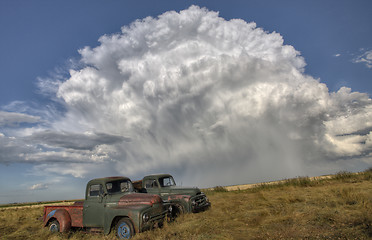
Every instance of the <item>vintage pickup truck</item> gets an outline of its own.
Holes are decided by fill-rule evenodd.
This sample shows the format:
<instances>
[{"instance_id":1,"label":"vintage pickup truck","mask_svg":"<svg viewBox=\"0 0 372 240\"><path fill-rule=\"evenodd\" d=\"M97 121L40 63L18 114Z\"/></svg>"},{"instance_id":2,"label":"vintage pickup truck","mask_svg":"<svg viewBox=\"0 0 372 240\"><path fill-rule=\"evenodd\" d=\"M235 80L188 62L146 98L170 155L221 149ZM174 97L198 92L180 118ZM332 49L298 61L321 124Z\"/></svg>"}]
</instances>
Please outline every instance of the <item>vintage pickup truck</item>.
<instances>
[{"instance_id":1,"label":"vintage pickup truck","mask_svg":"<svg viewBox=\"0 0 372 240\"><path fill-rule=\"evenodd\" d=\"M195 187L192 188L188 187L177 187L173 177L169 174L155 174L146 176L141 180L133 182L133 185L138 192L146 193L151 194L156 194L160 196L163 200L171 203L172 209L171 216L175 217L181 213L185 213L198 212L206 209L212 206L207 197L199 188Z\"/></svg>"},{"instance_id":2,"label":"vintage pickup truck","mask_svg":"<svg viewBox=\"0 0 372 240\"><path fill-rule=\"evenodd\" d=\"M85 201L76 202L72 205L62 206L45 206L43 218L44 226L48 226L50 231L55 232L64 232L68 231L73 227L99 230L103 230L104 234L109 234L114 227L118 239L129 239L136 233L149 229L157 225L161 225L171 208L170 204L165 204L159 196L140 193L135 193L131 180L125 177L109 177L105 178L94 179L88 182L85 195Z\"/></svg>"}]
</instances>

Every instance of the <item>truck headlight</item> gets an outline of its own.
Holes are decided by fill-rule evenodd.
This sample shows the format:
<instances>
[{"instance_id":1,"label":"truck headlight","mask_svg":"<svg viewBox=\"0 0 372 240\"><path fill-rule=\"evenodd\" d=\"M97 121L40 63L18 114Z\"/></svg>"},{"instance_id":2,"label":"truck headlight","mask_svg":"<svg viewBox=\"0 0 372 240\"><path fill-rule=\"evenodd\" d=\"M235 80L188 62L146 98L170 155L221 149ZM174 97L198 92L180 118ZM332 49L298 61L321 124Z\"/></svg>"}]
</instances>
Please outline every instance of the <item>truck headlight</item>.
<instances>
[{"instance_id":1,"label":"truck headlight","mask_svg":"<svg viewBox=\"0 0 372 240\"><path fill-rule=\"evenodd\" d=\"M149 219L149 215L146 213L144 213L142 218L143 222L147 222Z\"/></svg>"},{"instance_id":2,"label":"truck headlight","mask_svg":"<svg viewBox=\"0 0 372 240\"><path fill-rule=\"evenodd\" d=\"M172 213L172 205L169 205L168 209L168 213Z\"/></svg>"},{"instance_id":3,"label":"truck headlight","mask_svg":"<svg viewBox=\"0 0 372 240\"><path fill-rule=\"evenodd\" d=\"M196 201L194 200L192 200L192 204L191 202L192 206L194 206L196 205Z\"/></svg>"}]
</instances>

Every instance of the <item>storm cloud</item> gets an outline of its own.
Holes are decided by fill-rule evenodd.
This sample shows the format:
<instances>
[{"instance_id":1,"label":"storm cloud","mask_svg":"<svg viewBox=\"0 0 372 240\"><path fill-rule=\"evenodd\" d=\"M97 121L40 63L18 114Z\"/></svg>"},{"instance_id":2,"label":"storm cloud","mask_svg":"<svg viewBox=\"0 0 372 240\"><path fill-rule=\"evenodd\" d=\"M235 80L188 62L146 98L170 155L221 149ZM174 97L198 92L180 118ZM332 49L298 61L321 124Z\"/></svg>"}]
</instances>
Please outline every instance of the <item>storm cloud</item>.
<instances>
[{"instance_id":1,"label":"storm cloud","mask_svg":"<svg viewBox=\"0 0 372 240\"><path fill-rule=\"evenodd\" d=\"M86 133L82 134L78 133L60 132L53 131L49 130L39 131L32 134L29 139L34 142L38 142L41 144L46 143L50 146L81 150L92 150L96 147L104 144L111 145L119 142L126 141L130 141L130 139L120 136L109 135L104 133Z\"/></svg>"},{"instance_id":2,"label":"storm cloud","mask_svg":"<svg viewBox=\"0 0 372 240\"><path fill-rule=\"evenodd\" d=\"M48 128L42 127L33 130L21 138L33 147L21 155L11 158L15 161L31 160L42 163L34 169L78 176L98 173L105 167L109 173L135 177L154 172L172 172L184 183L206 186L241 183L307 174L318 174L337 163L340 168L372 163L372 102L368 94L355 92L343 86L336 92L330 92L326 85L304 73L306 62L293 46L285 45L280 33L267 33L253 22L249 23L239 19L225 20L215 12L195 6L189 8L180 12L169 11L155 18L148 17L123 27L120 33L102 36L97 47L85 47L79 51L84 67L69 70L70 76L67 80L39 84L48 90L55 89L55 95L66 110L63 115L51 122ZM6 153L6 144L16 144L15 140L3 134L0 138L2 144L0 151ZM48 157L59 160L48 166ZM24 121L37 121L37 118L25 118ZM10 117L25 117L18 115L6 115Z\"/></svg>"},{"instance_id":3,"label":"storm cloud","mask_svg":"<svg viewBox=\"0 0 372 240\"><path fill-rule=\"evenodd\" d=\"M0 111L0 127L2 127L7 126L5 127L17 126L21 123L36 123L40 121L42 119L38 116L34 116L22 113L12 112Z\"/></svg>"}]
</instances>

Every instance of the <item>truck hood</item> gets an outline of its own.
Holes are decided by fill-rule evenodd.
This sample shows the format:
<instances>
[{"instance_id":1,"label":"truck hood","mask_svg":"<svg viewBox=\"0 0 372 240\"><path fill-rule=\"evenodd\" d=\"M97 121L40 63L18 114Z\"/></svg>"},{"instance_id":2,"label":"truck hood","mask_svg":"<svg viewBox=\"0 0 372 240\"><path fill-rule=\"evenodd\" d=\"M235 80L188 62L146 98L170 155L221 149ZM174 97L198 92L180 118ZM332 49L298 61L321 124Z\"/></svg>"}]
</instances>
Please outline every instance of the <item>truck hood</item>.
<instances>
[{"instance_id":1,"label":"truck hood","mask_svg":"<svg viewBox=\"0 0 372 240\"><path fill-rule=\"evenodd\" d=\"M130 193L132 194L128 194L121 196L118 202L118 205L121 206L137 205L141 204L148 205L152 206L154 204L163 202L162 201L162 199L157 195L148 194L138 193Z\"/></svg>"},{"instance_id":2,"label":"truck hood","mask_svg":"<svg viewBox=\"0 0 372 240\"><path fill-rule=\"evenodd\" d=\"M164 187L162 188L162 192L166 192L170 194L178 194L194 196L200 193L201 192L199 188L195 187L184 187L170 186L168 187Z\"/></svg>"}]
</instances>

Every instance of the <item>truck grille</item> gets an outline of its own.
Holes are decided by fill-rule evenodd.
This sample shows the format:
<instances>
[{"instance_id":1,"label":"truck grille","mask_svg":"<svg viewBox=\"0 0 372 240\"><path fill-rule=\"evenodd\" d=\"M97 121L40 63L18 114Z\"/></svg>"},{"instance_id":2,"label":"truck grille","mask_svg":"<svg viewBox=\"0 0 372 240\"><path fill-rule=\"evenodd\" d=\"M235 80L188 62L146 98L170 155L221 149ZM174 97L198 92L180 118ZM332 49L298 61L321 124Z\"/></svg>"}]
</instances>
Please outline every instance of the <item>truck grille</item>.
<instances>
[{"instance_id":1,"label":"truck grille","mask_svg":"<svg viewBox=\"0 0 372 240\"><path fill-rule=\"evenodd\" d=\"M201 194L197 196L196 197L195 199L196 205L200 206L198 205L204 205L207 201L206 202L206 197L203 193L203 195Z\"/></svg>"},{"instance_id":2,"label":"truck grille","mask_svg":"<svg viewBox=\"0 0 372 240\"><path fill-rule=\"evenodd\" d=\"M191 199L194 203L195 202L192 207L192 211L195 212L208 208L210 206L210 202L207 199L206 195L204 193L200 193Z\"/></svg>"}]
</instances>

